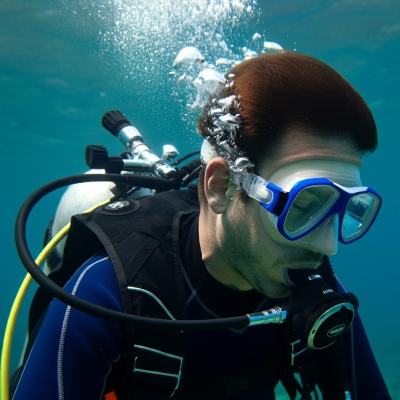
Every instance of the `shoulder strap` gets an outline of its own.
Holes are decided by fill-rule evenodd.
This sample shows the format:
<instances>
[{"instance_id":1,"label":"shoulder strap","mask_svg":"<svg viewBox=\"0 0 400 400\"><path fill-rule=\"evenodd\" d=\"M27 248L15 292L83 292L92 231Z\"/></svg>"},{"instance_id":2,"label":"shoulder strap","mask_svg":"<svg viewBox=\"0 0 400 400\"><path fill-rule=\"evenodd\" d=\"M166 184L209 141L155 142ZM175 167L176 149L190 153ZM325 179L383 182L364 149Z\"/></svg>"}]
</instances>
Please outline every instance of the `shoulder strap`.
<instances>
[{"instance_id":1,"label":"shoulder strap","mask_svg":"<svg viewBox=\"0 0 400 400\"><path fill-rule=\"evenodd\" d=\"M125 311L132 314L157 318L169 318L184 319L186 315L182 272L178 273L175 263L174 236L179 226L173 228L181 212L190 212L198 210L197 193L192 190L178 192L169 192L140 200L128 200L102 207L88 216L79 216L75 218L75 223L94 233L97 239L106 250L112 261L118 277ZM126 393L132 393L133 398L152 399L169 398L180 382L186 340L181 331L156 331L135 325L135 335L128 338L129 347L132 351L127 360L128 371L122 381L127 389ZM118 381L113 382L119 387Z\"/></svg>"}]
</instances>

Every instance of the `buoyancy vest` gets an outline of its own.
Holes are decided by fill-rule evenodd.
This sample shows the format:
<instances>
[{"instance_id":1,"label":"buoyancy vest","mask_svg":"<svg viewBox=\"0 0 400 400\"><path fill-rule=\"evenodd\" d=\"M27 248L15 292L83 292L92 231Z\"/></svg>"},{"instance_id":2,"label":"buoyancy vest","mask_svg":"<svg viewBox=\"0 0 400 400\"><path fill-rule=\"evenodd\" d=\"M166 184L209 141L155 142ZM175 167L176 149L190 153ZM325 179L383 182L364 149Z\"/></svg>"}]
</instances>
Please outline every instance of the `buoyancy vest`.
<instances>
[{"instance_id":1,"label":"buoyancy vest","mask_svg":"<svg viewBox=\"0 0 400 400\"><path fill-rule=\"evenodd\" d=\"M79 266L98 251L105 249L113 263L119 282L124 311L130 314L154 318L175 319L187 319L185 291L183 276L183 267L180 260L178 235L180 218L187 213L198 212L199 208L197 193L194 189L163 193L140 199L130 199L122 200L100 207L91 213L74 216L65 249L62 269L64 274L72 275ZM126 356L125 366L117 379L124 377L124 384L118 388L122 398L158 399L175 398L188 398L182 373L182 369L186 352L187 338L184 332L172 330L162 331L135 326L126 328L128 347L132 351ZM288 349L283 349L272 358L258 368L246 371L238 376L211 384L209 390L196 397L196 386L201 388L201 382L189 381L193 389L189 398L210 399L222 398L259 381L261 376L267 374L272 368L282 370L282 380L292 399L296 396L297 390L303 391L294 379ZM311 391L318 380L315 366L309 371L309 383ZM315 365L314 351L308 351L306 358L312 359L311 365ZM246 383L237 385L241 380Z\"/></svg>"},{"instance_id":2,"label":"buoyancy vest","mask_svg":"<svg viewBox=\"0 0 400 400\"><path fill-rule=\"evenodd\" d=\"M72 272L80 265L99 250L105 249L114 265L120 288L124 312L145 317L171 319L187 319L183 272L179 257L179 244L177 237L179 230L179 219L184 213L198 212L199 208L196 190L183 191L162 193L141 199L126 199L103 206L91 213L74 216L65 249L62 269L68 269ZM135 394L141 398L157 398L157 390L160 398L166 398L164 393L169 391L168 397L180 385L182 365L186 347L186 338L184 332L172 330L162 331L135 327L127 327L128 348L133 349L133 353L128 355L128 370L133 366L129 386L134 387Z\"/></svg>"}]
</instances>

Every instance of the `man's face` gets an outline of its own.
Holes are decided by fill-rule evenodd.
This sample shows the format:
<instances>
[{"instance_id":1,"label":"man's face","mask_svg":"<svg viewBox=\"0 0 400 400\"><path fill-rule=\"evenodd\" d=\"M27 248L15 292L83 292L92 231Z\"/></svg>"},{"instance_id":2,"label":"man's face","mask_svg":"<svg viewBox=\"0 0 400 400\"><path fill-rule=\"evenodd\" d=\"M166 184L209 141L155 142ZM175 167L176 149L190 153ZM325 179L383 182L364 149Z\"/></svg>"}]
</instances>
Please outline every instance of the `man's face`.
<instances>
[{"instance_id":1,"label":"man's face","mask_svg":"<svg viewBox=\"0 0 400 400\"><path fill-rule=\"evenodd\" d=\"M337 233L334 222L335 216L331 217L319 227L317 231L310 233L298 241L290 241L286 239L276 231L271 222L266 220L271 216L253 199L243 202L236 195L223 216L224 230L225 234L223 246L225 255L230 265L254 288L272 298L281 298L289 295L288 279L287 270L293 268L317 268L321 262L323 254L332 254L331 246L335 246L337 242ZM279 170L291 164L296 165L303 160L329 160L340 163L345 171L347 164L350 172L356 170L361 164L360 156L349 143L337 140L325 140L299 132L292 131L287 134L272 159L265 160L259 171L259 175L268 180L275 175L279 177ZM325 246L319 246L317 240L325 236Z\"/></svg>"}]
</instances>

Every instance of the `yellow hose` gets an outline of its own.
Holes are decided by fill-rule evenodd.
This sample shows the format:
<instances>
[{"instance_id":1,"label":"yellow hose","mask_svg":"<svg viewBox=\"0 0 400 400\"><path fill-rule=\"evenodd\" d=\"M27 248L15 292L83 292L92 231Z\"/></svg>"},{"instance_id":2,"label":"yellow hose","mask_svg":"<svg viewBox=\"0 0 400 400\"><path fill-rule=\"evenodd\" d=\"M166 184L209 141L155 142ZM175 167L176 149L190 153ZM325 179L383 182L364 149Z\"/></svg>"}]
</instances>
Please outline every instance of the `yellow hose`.
<instances>
[{"instance_id":1,"label":"yellow hose","mask_svg":"<svg viewBox=\"0 0 400 400\"><path fill-rule=\"evenodd\" d=\"M9 380L10 362L13 337L18 316L24 299L32 281L32 278L29 273L25 277L18 291L12 306L7 323L4 336L1 358L1 385L0 400L9 400ZM68 232L71 224L69 223L58 232L44 248L36 259L35 262L39 268L56 246ZM109 202L109 199L85 211L85 213L91 212L91 211L100 206Z\"/></svg>"}]
</instances>

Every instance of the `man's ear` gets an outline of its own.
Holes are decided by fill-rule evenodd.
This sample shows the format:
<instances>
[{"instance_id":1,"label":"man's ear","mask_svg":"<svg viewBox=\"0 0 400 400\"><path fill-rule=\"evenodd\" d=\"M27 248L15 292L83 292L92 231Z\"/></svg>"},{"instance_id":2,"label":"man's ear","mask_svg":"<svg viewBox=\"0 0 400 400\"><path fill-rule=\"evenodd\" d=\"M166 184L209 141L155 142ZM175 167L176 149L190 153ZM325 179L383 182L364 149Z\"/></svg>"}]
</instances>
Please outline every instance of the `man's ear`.
<instances>
[{"instance_id":1,"label":"man's ear","mask_svg":"<svg viewBox=\"0 0 400 400\"><path fill-rule=\"evenodd\" d=\"M208 204L215 214L221 214L225 212L231 198L228 192L230 187L230 183L231 173L229 169L229 165L226 160L220 157L218 157L211 160L206 167L204 181L204 189Z\"/></svg>"}]
</instances>

